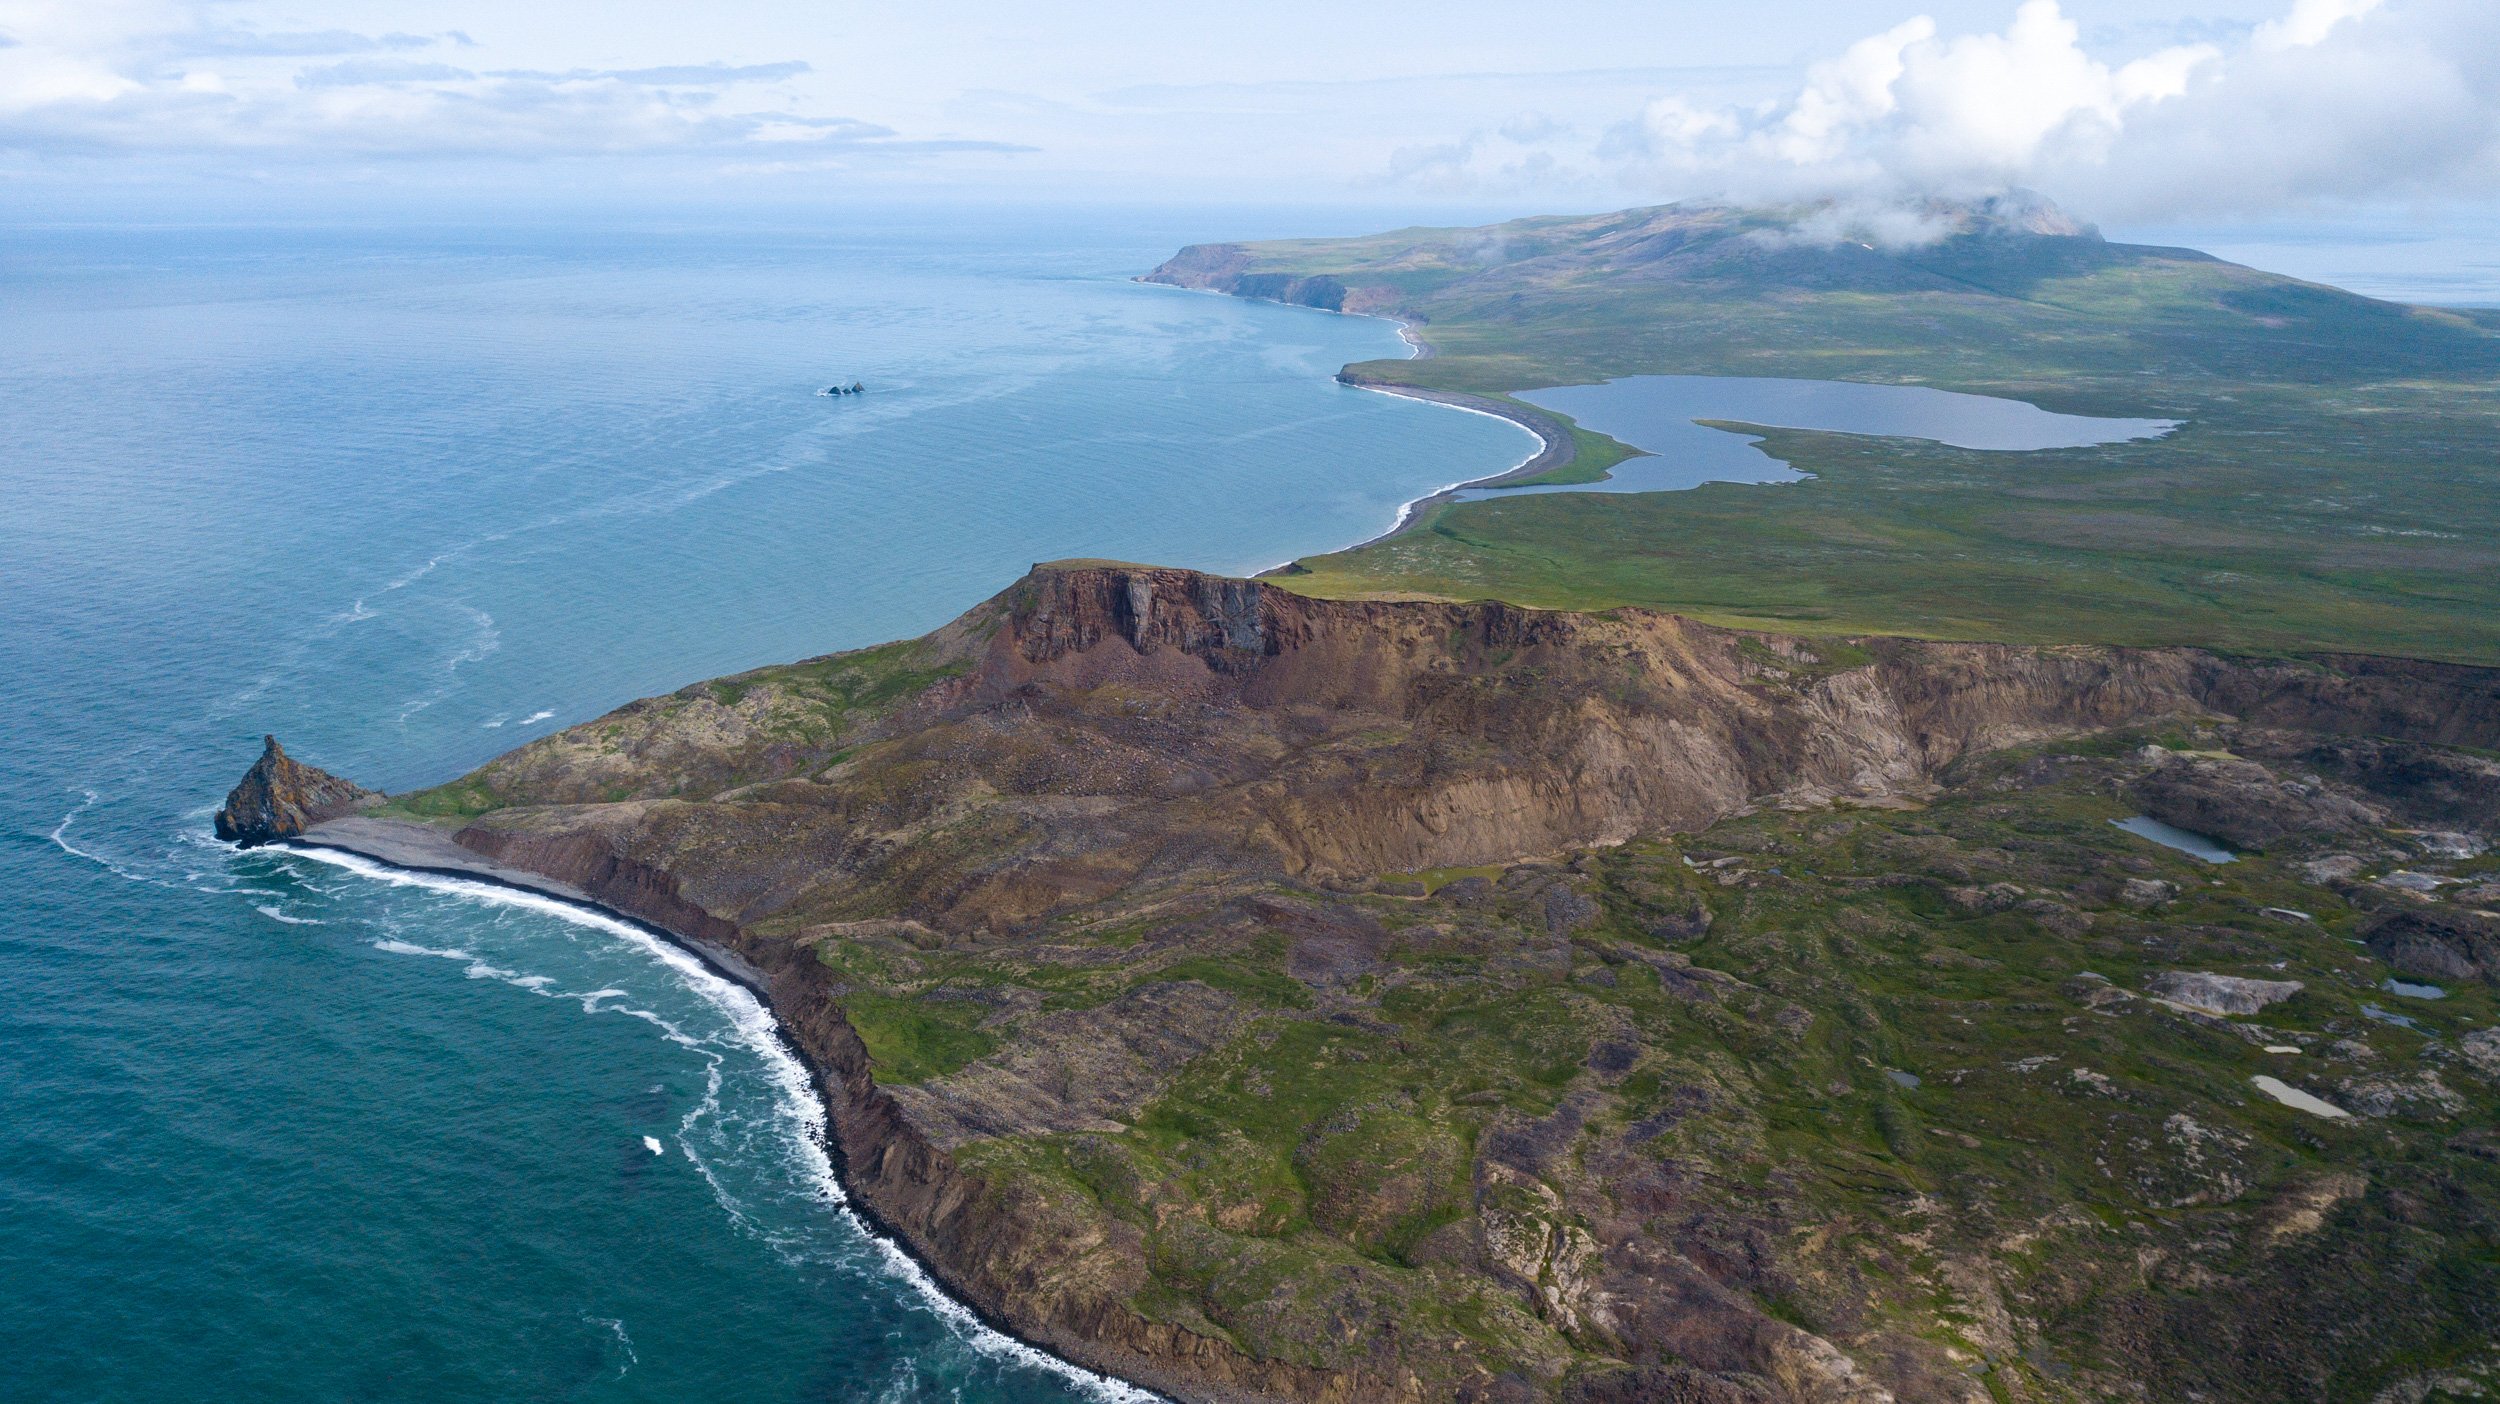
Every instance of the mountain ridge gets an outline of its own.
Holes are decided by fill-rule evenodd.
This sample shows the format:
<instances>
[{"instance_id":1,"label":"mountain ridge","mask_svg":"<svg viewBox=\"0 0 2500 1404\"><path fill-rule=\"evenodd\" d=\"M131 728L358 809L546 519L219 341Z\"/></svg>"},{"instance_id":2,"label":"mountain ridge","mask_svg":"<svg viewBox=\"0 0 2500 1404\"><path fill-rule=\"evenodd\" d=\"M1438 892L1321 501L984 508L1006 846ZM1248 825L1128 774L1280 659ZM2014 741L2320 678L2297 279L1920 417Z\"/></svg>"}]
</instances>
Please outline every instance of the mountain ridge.
<instances>
[{"instance_id":1,"label":"mountain ridge","mask_svg":"<svg viewBox=\"0 0 2500 1404\"><path fill-rule=\"evenodd\" d=\"M2035 196L1975 202L1931 200L1889 209L1861 210L1835 202L1765 207L1691 201L1576 217L1536 217L1476 227L1413 227L1358 239L1189 245L1140 280L1339 311L1388 311L1421 294L1554 275L1738 281L1814 289L1896 292L1967 287L2019 296L1999 283L2152 260L2222 263L2193 249L2108 243L2097 231ZM1330 260L1344 266L1298 273Z\"/></svg>"}]
</instances>

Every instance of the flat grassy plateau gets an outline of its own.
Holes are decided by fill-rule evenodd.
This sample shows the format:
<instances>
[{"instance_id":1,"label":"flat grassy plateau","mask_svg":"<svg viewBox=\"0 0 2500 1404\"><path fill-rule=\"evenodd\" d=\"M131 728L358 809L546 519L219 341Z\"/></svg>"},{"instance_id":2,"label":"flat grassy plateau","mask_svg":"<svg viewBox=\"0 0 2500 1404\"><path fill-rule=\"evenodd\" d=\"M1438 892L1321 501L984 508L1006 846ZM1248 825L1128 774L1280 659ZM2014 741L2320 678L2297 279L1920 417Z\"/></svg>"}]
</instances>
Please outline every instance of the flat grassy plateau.
<instances>
[{"instance_id":1,"label":"flat grassy plateau","mask_svg":"<svg viewBox=\"0 0 2500 1404\"><path fill-rule=\"evenodd\" d=\"M1640 374L1762 375L1906 383L2023 399L2063 413L2186 420L2168 439L2077 450L1992 454L1909 440L1765 429L1765 450L1816 476L1807 483L1633 495L1567 494L1441 507L1401 538L1308 560L1284 584L1313 595L1495 597L1543 607L1657 606L1718 623L1817 634L1891 633L1954 639L2200 645L2255 652L2348 651L2500 663L2500 312L2401 307L2177 251L2072 238L1977 233L1905 253L1777 246L1759 216L1668 209L1576 221L1526 221L1492 231L1406 231L1376 239L1239 246L1253 268L1341 281L1346 305L1418 321L1434 357L1351 367L1359 379L1486 394Z\"/></svg>"}]
</instances>

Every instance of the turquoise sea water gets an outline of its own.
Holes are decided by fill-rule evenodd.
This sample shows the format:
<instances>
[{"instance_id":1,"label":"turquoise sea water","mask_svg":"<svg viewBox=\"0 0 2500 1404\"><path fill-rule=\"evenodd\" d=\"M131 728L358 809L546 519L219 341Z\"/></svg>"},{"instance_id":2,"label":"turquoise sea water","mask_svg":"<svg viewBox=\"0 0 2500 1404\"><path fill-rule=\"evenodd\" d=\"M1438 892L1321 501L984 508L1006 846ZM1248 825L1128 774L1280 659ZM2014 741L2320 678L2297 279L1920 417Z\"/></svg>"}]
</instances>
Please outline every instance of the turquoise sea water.
<instances>
[{"instance_id":1,"label":"turquoise sea water","mask_svg":"<svg viewBox=\"0 0 2500 1404\"><path fill-rule=\"evenodd\" d=\"M1105 1392L954 1319L841 1211L815 1137L815 1111L753 1002L633 932L525 900L208 840L207 815L271 730L304 758L390 789L439 780L548 729L707 675L923 631L1007 584L1033 560L1091 554L1245 571L1377 533L1409 497L1516 462L1528 444L1513 426L1332 384L1343 362L1399 353L1388 324L1138 286L1124 280L1208 227L1130 217L1114 224L909 220L795 232L368 234L336 230L0 231L0 976L0 1394L14 1400L1053 1400ZM856 377L870 393L836 401L811 391Z\"/></svg>"}]
</instances>

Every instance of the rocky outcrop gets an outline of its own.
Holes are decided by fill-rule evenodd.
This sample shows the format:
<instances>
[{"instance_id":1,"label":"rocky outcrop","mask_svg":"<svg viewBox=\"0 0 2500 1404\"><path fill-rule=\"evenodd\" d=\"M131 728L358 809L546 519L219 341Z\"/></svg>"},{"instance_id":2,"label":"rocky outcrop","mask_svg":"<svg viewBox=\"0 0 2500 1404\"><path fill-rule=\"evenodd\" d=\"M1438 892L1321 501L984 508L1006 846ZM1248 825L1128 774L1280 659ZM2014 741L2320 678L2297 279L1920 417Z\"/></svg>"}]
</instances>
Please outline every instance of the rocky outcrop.
<instances>
[{"instance_id":1,"label":"rocky outcrop","mask_svg":"<svg viewBox=\"0 0 2500 1404\"><path fill-rule=\"evenodd\" d=\"M2398 972L2426 979L2466 980L2479 978L2500 986L2500 921L2469 912L2421 906L2384 913L2365 930L2363 939L2368 950Z\"/></svg>"},{"instance_id":2,"label":"rocky outcrop","mask_svg":"<svg viewBox=\"0 0 2500 1404\"><path fill-rule=\"evenodd\" d=\"M2365 733L2324 738L2297 731L2276 733L2252 732L2240 738L2238 750L2287 769L2355 785L2385 800L2412 823L2428 827L2500 833L2500 761L2416 741L2396 741ZM2373 660L2373 667L2391 670L2399 665ZM2417 730L2429 718L2415 718L2411 729Z\"/></svg>"},{"instance_id":3,"label":"rocky outcrop","mask_svg":"<svg viewBox=\"0 0 2500 1404\"><path fill-rule=\"evenodd\" d=\"M1347 310L1349 288L1339 277L1326 274L1303 276L1279 272L1252 270L1248 251L1236 243L1186 246L1179 254L1139 280L1145 282L1225 293L1230 295L1335 311Z\"/></svg>"},{"instance_id":4,"label":"rocky outcrop","mask_svg":"<svg viewBox=\"0 0 2500 1404\"><path fill-rule=\"evenodd\" d=\"M2355 800L2300 780L2282 780L2254 762L2228 757L2180 756L2163 760L2131 790L2150 817L2188 831L2216 836L2238 849L2267 849L2295 836L2329 836L2369 827L2381 819Z\"/></svg>"},{"instance_id":5,"label":"rocky outcrop","mask_svg":"<svg viewBox=\"0 0 2500 1404\"><path fill-rule=\"evenodd\" d=\"M2330 737L2346 730L2486 745L2500 740L2500 688L2487 670L2340 659L2336 667L2230 660L2192 650L2055 649L1883 639L1852 646L1864 662L1834 667L1835 645L1733 632L1642 609L1571 615L1500 604L1316 600L1267 583L1091 561L1045 568L918 645L906 670L884 649L789 669L807 686L743 679L651 700L535 743L462 781L462 802L492 801L478 837L592 831L741 911L823 906L836 916L906 914L944 926L1016 924L1114 890L1154 870L1270 871L1318 881L1487 863L1705 825L1751 803L1913 798L1962 759L2013 744L2172 717L2226 716ZM2355 807L2329 794L2294 797L2268 777L2257 813L2268 835Z\"/></svg>"},{"instance_id":6,"label":"rocky outcrop","mask_svg":"<svg viewBox=\"0 0 2500 1404\"><path fill-rule=\"evenodd\" d=\"M230 792L214 820L215 833L221 839L250 846L298 836L310 825L347 814L381 800L383 796L289 757L274 736L264 736L264 753Z\"/></svg>"},{"instance_id":7,"label":"rocky outcrop","mask_svg":"<svg viewBox=\"0 0 2500 1404\"><path fill-rule=\"evenodd\" d=\"M2156 977L2147 985L2152 994L2170 1002L2216 1014L2248 1015L2298 995L2305 988L2301 981L2277 981L2228 976L2211 973L2168 972Z\"/></svg>"}]
</instances>

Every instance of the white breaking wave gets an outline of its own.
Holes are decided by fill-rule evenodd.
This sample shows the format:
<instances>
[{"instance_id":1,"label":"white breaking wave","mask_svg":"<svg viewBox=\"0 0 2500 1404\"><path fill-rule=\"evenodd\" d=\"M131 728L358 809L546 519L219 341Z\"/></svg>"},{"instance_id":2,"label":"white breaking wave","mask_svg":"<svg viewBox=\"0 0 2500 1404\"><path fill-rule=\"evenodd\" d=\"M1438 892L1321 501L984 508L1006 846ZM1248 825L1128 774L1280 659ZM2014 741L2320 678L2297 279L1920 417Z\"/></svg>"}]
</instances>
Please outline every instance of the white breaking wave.
<instances>
[{"instance_id":1,"label":"white breaking wave","mask_svg":"<svg viewBox=\"0 0 2500 1404\"><path fill-rule=\"evenodd\" d=\"M665 1153L663 1143L656 1137L644 1135L641 1139L644 1146L653 1156L660 1156Z\"/></svg>"},{"instance_id":2,"label":"white breaking wave","mask_svg":"<svg viewBox=\"0 0 2500 1404\"><path fill-rule=\"evenodd\" d=\"M407 871L334 849L291 849L291 853L394 886L424 889L496 906L536 912L619 939L648 955L727 1019L739 1043L757 1055L790 1135L788 1145L808 1183L875 1247L880 1264L974 1351L1055 1374L1102 1404L1162 1404L1162 1396L1084 1368L1001 1333L947 1293L900 1245L872 1229L852 1205L825 1148L826 1114L804 1066L779 1033L777 1020L750 989L718 974L689 951L631 923L559 899L478 880ZM627 996L625 990L603 989L579 995L586 1011L627 1013L653 1022L675 1041L713 1058L711 1102L716 1105L718 1056L654 1013L600 1002ZM471 961L473 970L483 964L467 950L430 948L388 938L373 943L378 949ZM686 1152L719 1193L721 1187L690 1149ZM723 1206L742 1219L745 1213L724 1193Z\"/></svg>"},{"instance_id":3,"label":"white breaking wave","mask_svg":"<svg viewBox=\"0 0 2500 1404\"><path fill-rule=\"evenodd\" d=\"M72 842L68 836L78 819L102 800L100 792L84 788L82 802L62 817L48 835L50 841L67 854L96 865L123 880L149 886L174 890L189 889L214 894L235 891L232 887L201 887L197 881L208 874L185 872L178 881L144 871L131 863L100 851L83 848Z\"/></svg>"},{"instance_id":4,"label":"white breaking wave","mask_svg":"<svg viewBox=\"0 0 2500 1404\"><path fill-rule=\"evenodd\" d=\"M585 1324L603 1327L612 1335L625 1354L625 1362L619 1366L615 1378L621 1379L640 1360L621 1319L586 1317L584 1319Z\"/></svg>"},{"instance_id":5,"label":"white breaking wave","mask_svg":"<svg viewBox=\"0 0 2500 1404\"><path fill-rule=\"evenodd\" d=\"M256 905L255 909L263 915L282 923L294 925L320 925L326 924L317 919L292 916L272 905Z\"/></svg>"},{"instance_id":6,"label":"white breaking wave","mask_svg":"<svg viewBox=\"0 0 2500 1404\"><path fill-rule=\"evenodd\" d=\"M532 725L553 718L556 713L552 710L541 710L521 720L517 725L525 726Z\"/></svg>"},{"instance_id":7,"label":"white breaking wave","mask_svg":"<svg viewBox=\"0 0 2500 1404\"><path fill-rule=\"evenodd\" d=\"M50 841L70 855L96 864L128 880L154 883L154 879L125 868L106 855L80 848L68 840L68 834L78 818L102 799L98 791L83 790L84 800L62 817L49 834Z\"/></svg>"},{"instance_id":8,"label":"white breaking wave","mask_svg":"<svg viewBox=\"0 0 2500 1404\"><path fill-rule=\"evenodd\" d=\"M1543 436L1510 418L1468 406L1404 394L1394 389L1369 385L1357 385L1352 388L1496 420L1529 435L1537 444L1517 462L1497 472L1451 482L1400 506L1389 530L1393 533L1404 528L1418 504L1432 497L1458 490L1470 484L1505 475L1525 467L1544 451L1545 442Z\"/></svg>"},{"instance_id":9,"label":"white breaking wave","mask_svg":"<svg viewBox=\"0 0 2500 1404\"><path fill-rule=\"evenodd\" d=\"M415 583L431 573L449 557L467 551L474 543L467 543L450 550L438 553L420 565L388 582L382 588L385 593L398 591Z\"/></svg>"},{"instance_id":10,"label":"white breaking wave","mask_svg":"<svg viewBox=\"0 0 2500 1404\"><path fill-rule=\"evenodd\" d=\"M476 958L470 952L457 948L434 948L390 938L381 938L372 943L376 949L395 954L427 956L473 962Z\"/></svg>"}]
</instances>

